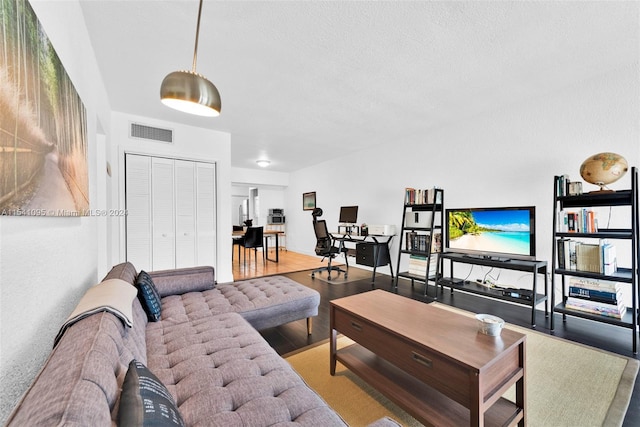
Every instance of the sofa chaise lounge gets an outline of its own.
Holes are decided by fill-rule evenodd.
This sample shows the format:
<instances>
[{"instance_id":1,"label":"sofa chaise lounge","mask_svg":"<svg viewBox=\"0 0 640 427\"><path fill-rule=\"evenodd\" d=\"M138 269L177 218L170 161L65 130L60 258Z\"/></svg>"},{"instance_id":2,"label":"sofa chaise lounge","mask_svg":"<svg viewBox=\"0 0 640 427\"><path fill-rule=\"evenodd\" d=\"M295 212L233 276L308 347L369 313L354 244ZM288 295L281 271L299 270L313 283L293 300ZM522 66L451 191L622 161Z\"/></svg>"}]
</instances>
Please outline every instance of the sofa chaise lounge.
<instances>
[{"instance_id":1,"label":"sofa chaise lounge","mask_svg":"<svg viewBox=\"0 0 640 427\"><path fill-rule=\"evenodd\" d=\"M72 323L64 325L45 364L8 419L7 426L102 426L129 425L131 405L132 366L148 368L163 390L169 403L161 407L160 414L177 425L200 426L345 426L344 422L265 341L257 330L316 316L319 303L319 293L281 275L227 284L216 284L212 267L196 267L148 273L161 300L159 319L153 321L138 288L134 288L129 323L117 309L107 309L77 316ZM130 262L114 266L98 286L116 284L129 293L128 285L134 287L141 276ZM385 417L375 422L376 426L399 425Z\"/></svg>"}]
</instances>

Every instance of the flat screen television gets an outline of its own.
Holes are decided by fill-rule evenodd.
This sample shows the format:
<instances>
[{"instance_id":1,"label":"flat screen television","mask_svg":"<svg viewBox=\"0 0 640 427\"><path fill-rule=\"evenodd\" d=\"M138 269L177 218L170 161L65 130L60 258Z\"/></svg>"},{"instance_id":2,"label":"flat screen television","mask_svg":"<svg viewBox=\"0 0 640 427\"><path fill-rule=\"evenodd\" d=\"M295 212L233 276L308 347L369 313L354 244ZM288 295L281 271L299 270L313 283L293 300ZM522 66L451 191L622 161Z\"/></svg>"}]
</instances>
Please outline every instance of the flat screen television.
<instances>
[{"instance_id":1,"label":"flat screen television","mask_svg":"<svg viewBox=\"0 0 640 427\"><path fill-rule=\"evenodd\" d=\"M447 230L445 244L445 250L452 252L457 252L477 257L507 261L511 259L519 259L534 260L536 255L535 206L520 207L466 208L446 210Z\"/></svg>"},{"instance_id":2,"label":"flat screen television","mask_svg":"<svg viewBox=\"0 0 640 427\"><path fill-rule=\"evenodd\" d=\"M339 223L348 224L356 224L357 220L358 206L344 206L340 208Z\"/></svg>"}]
</instances>

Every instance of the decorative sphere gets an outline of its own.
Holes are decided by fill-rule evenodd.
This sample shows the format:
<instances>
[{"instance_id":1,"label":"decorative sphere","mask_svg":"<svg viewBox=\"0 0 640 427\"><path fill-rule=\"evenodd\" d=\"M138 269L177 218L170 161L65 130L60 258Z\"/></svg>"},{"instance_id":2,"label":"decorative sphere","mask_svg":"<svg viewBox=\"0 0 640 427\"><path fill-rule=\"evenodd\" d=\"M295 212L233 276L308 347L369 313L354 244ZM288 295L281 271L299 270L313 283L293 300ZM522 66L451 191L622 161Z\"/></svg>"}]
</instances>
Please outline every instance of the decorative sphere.
<instances>
[{"instance_id":1,"label":"decorative sphere","mask_svg":"<svg viewBox=\"0 0 640 427\"><path fill-rule=\"evenodd\" d=\"M625 158L617 154L608 152L604 152L591 156L583 162L580 168L580 174L585 181L589 183L601 186L613 183L622 177L628 171L628 164Z\"/></svg>"}]
</instances>

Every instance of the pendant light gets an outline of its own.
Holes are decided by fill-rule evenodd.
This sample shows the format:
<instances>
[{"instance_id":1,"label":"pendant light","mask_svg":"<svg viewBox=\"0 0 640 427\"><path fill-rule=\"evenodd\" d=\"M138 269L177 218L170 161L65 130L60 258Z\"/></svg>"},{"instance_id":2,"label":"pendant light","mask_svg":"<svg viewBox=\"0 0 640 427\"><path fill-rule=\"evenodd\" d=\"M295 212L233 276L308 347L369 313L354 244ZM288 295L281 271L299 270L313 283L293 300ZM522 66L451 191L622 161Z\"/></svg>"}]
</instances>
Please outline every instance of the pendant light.
<instances>
[{"instance_id":1,"label":"pendant light","mask_svg":"<svg viewBox=\"0 0 640 427\"><path fill-rule=\"evenodd\" d=\"M165 77L162 83L160 91L161 101L166 105L172 108L191 114L212 117L219 116L221 109L221 100L220 95L216 87L207 79L196 72L197 53L200 23L203 0L200 0L197 22L196 34L192 70L188 71L184 70L172 72Z\"/></svg>"}]
</instances>

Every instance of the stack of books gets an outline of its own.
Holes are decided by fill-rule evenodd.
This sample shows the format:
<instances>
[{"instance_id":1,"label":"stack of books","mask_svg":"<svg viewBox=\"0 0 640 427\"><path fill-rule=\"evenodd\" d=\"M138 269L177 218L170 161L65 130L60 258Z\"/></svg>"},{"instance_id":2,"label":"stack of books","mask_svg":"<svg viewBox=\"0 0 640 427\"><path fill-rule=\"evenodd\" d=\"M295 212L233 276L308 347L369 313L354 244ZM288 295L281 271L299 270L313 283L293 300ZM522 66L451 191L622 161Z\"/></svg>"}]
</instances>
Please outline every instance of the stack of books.
<instances>
[{"instance_id":1,"label":"stack of books","mask_svg":"<svg viewBox=\"0 0 640 427\"><path fill-rule=\"evenodd\" d=\"M427 261L427 257L419 255L411 255L409 259L409 266L408 273L414 275L418 276L425 277L427 273L427 266L429 266L429 274L430 276L436 273L437 267L437 256L432 256L428 265Z\"/></svg>"},{"instance_id":2,"label":"stack of books","mask_svg":"<svg viewBox=\"0 0 640 427\"><path fill-rule=\"evenodd\" d=\"M581 242L566 238L557 239L557 246L558 268L563 269L598 273L606 275L614 275L617 269L617 259L615 246L605 239L601 239L597 244Z\"/></svg>"},{"instance_id":3,"label":"stack of books","mask_svg":"<svg viewBox=\"0 0 640 427\"><path fill-rule=\"evenodd\" d=\"M420 204L425 204L442 203L440 195L442 193L438 193L437 201L436 198L436 187L428 189L405 188L405 204L409 205Z\"/></svg>"},{"instance_id":4,"label":"stack of books","mask_svg":"<svg viewBox=\"0 0 640 427\"><path fill-rule=\"evenodd\" d=\"M565 307L569 309L577 310L592 314L606 316L618 319L622 318L626 311L626 307L622 298L620 283L592 279L578 278L572 277L569 281L569 291L565 303Z\"/></svg>"}]
</instances>

